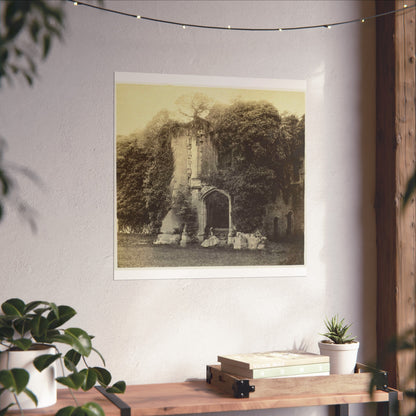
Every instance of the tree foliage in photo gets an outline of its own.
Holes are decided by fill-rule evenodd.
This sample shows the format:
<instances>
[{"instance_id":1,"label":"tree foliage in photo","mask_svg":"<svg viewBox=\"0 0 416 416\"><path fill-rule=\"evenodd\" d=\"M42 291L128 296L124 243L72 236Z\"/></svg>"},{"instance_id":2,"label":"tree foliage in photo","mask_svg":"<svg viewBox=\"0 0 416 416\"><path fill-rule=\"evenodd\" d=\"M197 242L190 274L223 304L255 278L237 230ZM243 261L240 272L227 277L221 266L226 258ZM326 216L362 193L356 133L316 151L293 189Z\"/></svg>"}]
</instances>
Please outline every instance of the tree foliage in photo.
<instances>
[{"instance_id":1,"label":"tree foliage in photo","mask_svg":"<svg viewBox=\"0 0 416 416\"><path fill-rule=\"evenodd\" d=\"M143 225L148 223L149 219L146 208L146 202L141 191L143 187L149 165L148 156L148 152L137 145L136 141L128 142L117 142L117 183L121 185L117 189L117 213L118 225L121 230L140 230Z\"/></svg>"},{"instance_id":2,"label":"tree foliage in photo","mask_svg":"<svg viewBox=\"0 0 416 416\"><path fill-rule=\"evenodd\" d=\"M128 143L121 141L118 145L117 155L118 221L121 230L157 232L166 213L172 208L177 216L187 225L188 231L196 229L196 213L191 201L190 189L179 189L172 198L170 186L174 166L171 138L182 130L188 130L194 134L202 128L209 132L218 156L218 166L202 179L204 183L225 191L232 197L233 211L233 222L239 231L250 232L262 229L267 205L275 201L278 194L287 200L291 195L291 184L303 164L304 142L304 117L300 118L290 114L281 114L271 103L263 101L235 101L232 105L214 104L202 95L182 97L177 103L180 107L180 113L188 118L186 123L172 120L166 110L161 112L148 124L147 128Z\"/></svg>"},{"instance_id":3,"label":"tree foliage in photo","mask_svg":"<svg viewBox=\"0 0 416 416\"><path fill-rule=\"evenodd\" d=\"M173 155L171 147L171 135L178 129L178 124L168 119L162 122L158 118L149 125L145 131L128 140L118 140L117 147L117 210L118 226L121 231L127 231L151 233L156 233L171 204L169 187L173 171Z\"/></svg>"},{"instance_id":4,"label":"tree foliage in photo","mask_svg":"<svg viewBox=\"0 0 416 416\"><path fill-rule=\"evenodd\" d=\"M238 101L227 107L215 107L211 116L215 138L214 143L218 151L219 167L218 172L208 179L217 187L225 190L233 197L233 221L237 229L244 232L251 232L262 229L263 220L267 204L276 200L277 195L281 194L287 201L290 195L290 185L295 171L299 170L303 162L304 142L304 118L300 119L293 115L281 115L271 103L259 101L253 102Z\"/></svg>"}]
</instances>

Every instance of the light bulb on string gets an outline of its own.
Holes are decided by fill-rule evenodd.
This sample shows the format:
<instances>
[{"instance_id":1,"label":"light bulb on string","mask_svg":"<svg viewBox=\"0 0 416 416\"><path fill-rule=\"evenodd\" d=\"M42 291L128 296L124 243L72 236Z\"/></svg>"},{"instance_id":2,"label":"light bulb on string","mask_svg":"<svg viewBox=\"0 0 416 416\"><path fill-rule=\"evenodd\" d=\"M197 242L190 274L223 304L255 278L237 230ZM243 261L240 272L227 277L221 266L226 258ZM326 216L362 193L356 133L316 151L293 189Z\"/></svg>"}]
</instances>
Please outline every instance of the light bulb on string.
<instances>
[{"instance_id":1,"label":"light bulb on string","mask_svg":"<svg viewBox=\"0 0 416 416\"><path fill-rule=\"evenodd\" d=\"M410 9L414 9L416 4L409 5L405 3L401 9L397 9L382 13L364 17L325 24L275 28L261 27L257 28L243 27L220 26L199 24L183 23L175 21L165 20L133 14L114 9L110 9L82 1L66 0L71 2L75 6L83 6L128 17L145 20L158 23L180 26L184 29L189 27L197 29L218 30L224 30L247 31L253 32L290 31L296 31L304 29L310 29L325 28L330 29L334 26L338 26L358 22L362 22L362 23L385 16L402 12L406 12Z\"/></svg>"}]
</instances>

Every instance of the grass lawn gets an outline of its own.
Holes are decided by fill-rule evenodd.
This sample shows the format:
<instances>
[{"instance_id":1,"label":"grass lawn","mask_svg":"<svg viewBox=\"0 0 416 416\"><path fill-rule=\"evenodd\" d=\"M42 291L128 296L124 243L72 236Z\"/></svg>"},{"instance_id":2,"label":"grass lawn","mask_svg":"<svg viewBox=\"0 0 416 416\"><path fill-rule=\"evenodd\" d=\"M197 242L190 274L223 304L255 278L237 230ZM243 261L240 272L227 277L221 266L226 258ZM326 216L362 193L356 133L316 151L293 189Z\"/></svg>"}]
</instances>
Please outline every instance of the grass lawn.
<instances>
[{"instance_id":1,"label":"grass lawn","mask_svg":"<svg viewBox=\"0 0 416 416\"><path fill-rule=\"evenodd\" d=\"M266 250L235 250L231 247L216 247L204 248L197 244L191 244L186 247L163 245L152 245L157 236L145 236L137 234L118 234L118 268L150 267L180 267L215 266L238 266L261 265L303 265L303 241L297 242L268 243Z\"/></svg>"}]
</instances>

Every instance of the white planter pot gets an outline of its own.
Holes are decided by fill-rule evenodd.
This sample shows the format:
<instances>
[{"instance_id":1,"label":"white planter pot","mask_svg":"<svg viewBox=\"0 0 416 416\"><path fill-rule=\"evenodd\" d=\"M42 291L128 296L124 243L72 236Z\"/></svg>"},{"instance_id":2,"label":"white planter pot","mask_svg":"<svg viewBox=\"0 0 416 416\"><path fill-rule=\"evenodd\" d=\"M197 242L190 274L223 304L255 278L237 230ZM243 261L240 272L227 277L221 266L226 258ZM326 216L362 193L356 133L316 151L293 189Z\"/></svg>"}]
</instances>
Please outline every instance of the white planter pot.
<instances>
[{"instance_id":1,"label":"white planter pot","mask_svg":"<svg viewBox=\"0 0 416 416\"><path fill-rule=\"evenodd\" d=\"M55 378L56 370L55 363L40 372L33 366L33 361L37 356L45 354L56 354L56 349L47 345L37 345L36 349L24 351L5 351L0 354L0 370L15 368L22 368L28 371L30 377L27 388L35 394L38 400L38 406L23 392L18 395L18 399L20 404L23 409L30 409L46 407L55 404L57 400L57 384ZM15 403L14 397L10 392L6 391L0 395L0 408L4 408L11 403ZM11 410L17 410L16 406L12 406Z\"/></svg>"},{"instance_id":2,"label":"white planter pot","mask_svg":"<svg viewBox=\"0 0 416 416\"><path fill-rule=\"evenodd\" d=\"M359 342L356 342L344 344L335 344L323 342L319 342L320 354L330 357L330 374L350 374L354 373L355 368L357 360L357 355L359 347Z\"/></svg>"}]
</instances>

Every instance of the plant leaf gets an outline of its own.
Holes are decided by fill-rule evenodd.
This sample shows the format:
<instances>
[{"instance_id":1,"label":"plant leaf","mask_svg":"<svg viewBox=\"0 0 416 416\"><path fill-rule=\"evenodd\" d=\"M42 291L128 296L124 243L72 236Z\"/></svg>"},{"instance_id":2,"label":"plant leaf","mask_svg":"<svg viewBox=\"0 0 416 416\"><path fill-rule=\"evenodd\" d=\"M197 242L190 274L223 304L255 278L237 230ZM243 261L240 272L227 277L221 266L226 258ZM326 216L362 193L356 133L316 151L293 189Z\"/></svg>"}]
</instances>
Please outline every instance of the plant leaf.
<instances>
[{"instance_id":1,"label":"plant leaf","mask_svg":"<svg viewBox=\"0 0 416 416\"><path fill-rule=\"evenodd\" d=\"M413 174L408 181L405 193L403 199L403 207L408 203L410 198L414 192L416 188L416 169Z\"/></svg>"},{"instance_id":2,"label":"plant leaf","mask_svg":"<svg viewBox=\"0 0 416 416\"><path fill-rule=\"evenodd\" d=\"M39 306L42 305L48 305L48 303L43 301L31 301L33 302L29 302L26 306L24 312L27 313L33 310ZM45 310L47 310L46 308Z\"/></svg>"},{"instance_id":3,"label":"plant leaf","mask_svg":"<svg viewBox=\"0 0 416 416\"><path fill-rule=\"evenodd\" d=\"M49 322L49 327L50 329L54 329L64 324L76 314L76 311L71 307L65 305L61 305L57 307L56 308L56 304L52 311L51 311L47 317L47 318Z\"/></svg>"},{"instance_id":4,"label":"plant leaf","mask_svg":"<svg viewBox=\"0 0 416 416\"><path fill-rule=\"evenodd\" d=\"M47 335L48 325L49 325L48 320L44 317L40 315L36 315L33 319L31 323L31 333L32 335L35 339L36 340L40 342L45 339L46 333Z\"/></svg>"},{"instance_id":5,"label":"plant leaf","mask_svg":"<svg viewBox=\"0 0 416 416\"><path fill-rule=\"evenodd\" d=\"M51 42L51 37L49 34L45 34L43 38L43 59L45 59L47 57L50 50Z\"/></svg>"},{"instance_id":6,"label":"plant leaf","mask_svg":"<svg viewBox=\"0 0 416 416\"><path fill-rule=\"evenodd\" d=\"M72 406L68 406L63 408L62 408L54 415L57 416L71 416L76 407Z\"/></svg>"},{"instance_id":7,"label":"plant leaf","mask_svg":"<svg viewBox=\"0 0 416 416\"><path fill-rule=\"evenodd\" d=\"M17 332L22 336L24 336L29 330L30 332L31 325L31 321L27 316L23 316L25 317L15 319L13 325Z\"/></svg>"},{"instance_id":8,"label":"plant leaf","mask_svg":"<svg viewBox=\"0 0 416 416\"><path fill-rule=\"evenodd\" d=\"M408 390L404 391L405 396L408 397L415 399L416 399L416 391L414 390Z\"/></svg>"},{"instance_id":9,"label":"plant leaf","mask_svg":"<svg viewBox=\"0 0 416 416\"><path fill-rule=\"evenodd\" d=\"M51 330L49 329L46 334L45 337L46 342L50 344L52 344L54 340L54 337L61 334L60 333L59 330L53 329Z\"/></svg>"},{"instance_id":10,"label":"plant leaf","mask_svg":"<svg viewBox=\"0 0 416 416\"><path fill-rule=\"evenodd\" d=\"M85 378L84 382L81 387L83 391L86 391L91 389L96 384L97 380L97 374L92 368L88 368L81 371L85 376Z\"/></svg>"},{"instance_id":11,"label":"plant leaf","mask_svg":"<svg viewBox=\"0 0 416 416\"><path fill-rule=\"evenodd\" d=\"M0 338L5 339L3 338L7 339L12 338L14 334L14 330L10 327L3 326L5 327L0 327Z\"/></svg>"},{"instance_id":12,"label":"plant leaf","mask_svg":"<svg viewBox=\"0 0 416 416\"><path fill-rule=\"evenodd\" d=\"M24 70L23 75L29 85L32 86L33 84L33 80L32 76L25 71Z\"/></svg>"},{"instance_id":13,"label":"plant leaf","mask_svg":"<svg viewBox=\"0 0 416 416\"><path fill-rule=\"evenodd\" d=\"M346 325L344 323L344 319L339 319L338 315L334 315L330 320L328 319L325 320L325 325L328 331L322 335L330 339L336 344L343 344L352 342L357 338L346 334L348 330L352 324Z\"/></svg>"},{"instance_id":14,"label":"plant leaf","mask_svg":"<svg viewBox=\"0 0 416 416\"><path fill-rule=\"evenodd\" d=\"M41 26L38 20L34 19L30 24L30 34L34 42L37 43L38 39L38 35L41 28Z\"/></svg>"},{"instance_id":15,"label":"plant leaf","mask_svg":"<svg viewBox=\"0 0 416 416\"><path fill-rule=\"evenodd\" d=\"M118 381L112 386L106 389L107 392L109 393L113 393L117 394L124 393L126 388L126 383L123 381Z\"/></svg>"},{"instance_id":16,"label":"plant leaf","mask_svg":"<svg viewBox=\"0 0 416 416\"><path fill-rule=\"evenodd\" d=\"M8 194L10 190L12 185L11 181L4 170L0 169L0 178L2 193L3 195L7 195ZM6 54L2 53L2 57L5 57L5 55ZM13 67L11 67L12 69L13 71Z\"/></svg>"},{"instance_id":17,"label":"plant leaf","mask_svg":"<svg viewBox=\"0 0 416 416\"><path fill-rule=\"evenodd\" d=\"M76 371L76 367L80 360L81 356L79 353L72 349L65 354L64 359L64 364L67 369L71 371Z\"/></svg>"},{"instance_id":18,"label":"plant leaf","mask_svg":"<svg viewBox=\"0 0 416 416\"><path fill-rule=\"evenodd\" d=\"M112 378L111 373L107 370L101 367L93 367L93 370L96 372L98 381L103 387L107 387L110 383Z\"/></svg>"},{"instance_id":19,"label":"plant leaf","mask_svg":"<svg viewBox=\"0 0 416 416\"><path fill-rule=\"evenodd\" d=\"M23 391L26 387L29 381L29 374L26 370L19 368L14 368L10 370L0 370L0 384L5 388L9 390L14 393L18 394Z\"/></svg>"},{"instance_id":20,"label":"plant leaf","mask_svg":"<svg viewBox=\"0 0 416 416\"><path fill-rule=\"evenodd\" d=\"M96 349L93 346L92 349L100 358L104 366L106 365L105 362L105 360L101 353ZM91 339L94 337L90 336Z\"/></svg>"},{"instance_id":21,"label":"plant leaf","mask_svg":"<svg viewBox=\"0 0 416 416\"><path fill-rule=\"evenodd\" d=\"M6 38L7 40L11 40L17 36L17 35L22 29L24 25L25 21L24 17L20 17L22 18L16 19L13 22L13 23L8 26L8 33L7 31Z\"/></svg>"},{"instance_id":22,"label":"plant leaf","mask_svg":"<svg viewBox=\"0 0 416 416\"><path fill-rule=\"evenodd\" d=\"M57 382L66 386L72 389L77 390L80 388L85 381L86 374L84 373L79 372L75 372L65 377L60 377L56 378Z\"/></svg>"},{"instance_id":23,"label":"plant leaf","mask_svg":"<svg viewBox=\"0 0 416 416\"><path fill-rule=\"evenodd\" d=\"M34 403L36 406L36 408L38 404L38 400L35 394L30 390L26 388L23 391Z\"/></svg>"},{"instance_id":24,"label":"plant leaf","mask_svg":"<svg viewBox=\"0 0 416 416\"><path fill-rule=\"evenodd\" d=\"M4 313L7 315L22 317L24 315L25 303L20 299L16 298L12 298L3 303L1 307Z\"/></svg>"},{"instance_id":25,"label":"plant leaf","mask_svg":"<svg viewBox=\"0 0 416 416\"><path fill-rule=\"evenodd\" d=\"M10 404L6 407L2 409L0 409L0 416L2 416L6 415L7 412L10 407L15 405L15 403L12 403Z\"/></svg>"},{"instance_id":26,"label":"plant leaf","mask_svg":"<svg viewBox=\"0 0 416 416\"><path fill-rule=\"evenodd\" d=\"M105 416L105 414L102 408L97 403L91 402L89 402L84 405L80 407L85 411L88 416Z\"/></svg>"},{"instance_id":27,"label":"plant leaf","mask_svg":"<svg viewBox=\"0 0 416 416\"><path fill-rule=\"evenodd\" d=\"M70 406L60 409L54 416L105 416L105 414L101 407L97 403L90 402L80 406L76 407Z\"/></svg>"},{"instance_id":28,"label":"plant leaf","mask_svg":"<svg viewBox=\"0 0 416 416\"><path fill-rule=\"evenodd\" d=\"M56 304L52 302L50 302L49 305L50 308L52 313L54 314L57 319L59 317L59 313L58 308Z\"/></svg>"},{"instance_id":29,"label":"plant leaf","mask_svg":"<svg viewBox=\"0 0 416 416\"><path fill-rule=\"evenodd\" d=\"M62 354L58 353L60 354L46 354L36 357L33 361L33 363L36 369L41 372L42 371L48 367L54 362L61 357Z\"/></svg>"},{"instance_id":30,"label":"plant leaf","mask_svg":"<svg viewBox=\"0 0 416 416\"><path fill-rule=\"evenodd\" d=\"M32 345L33 344L31 340L26 338L22 338L18 339L10 340L9 342L22 350L28 350Z\"/></svg>"},{"instance_id":31,"label":"plant leaf","mask_svg":"<svg viewBox=\"0 0 416 416\"><path fill-rule=\"evenodd\" d=\"M83 356L88 357L91 352L92 345L91 344L91 339L87 333L83 330L79 328L69 328L64 331L64 334L61 334L54 337L54 340L60 342L70 345L72 348Z\"/></svg>"}]
</instances>

